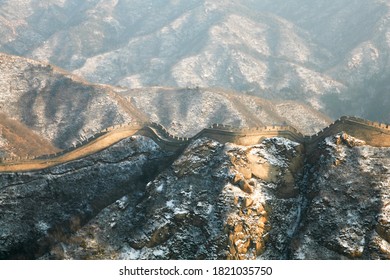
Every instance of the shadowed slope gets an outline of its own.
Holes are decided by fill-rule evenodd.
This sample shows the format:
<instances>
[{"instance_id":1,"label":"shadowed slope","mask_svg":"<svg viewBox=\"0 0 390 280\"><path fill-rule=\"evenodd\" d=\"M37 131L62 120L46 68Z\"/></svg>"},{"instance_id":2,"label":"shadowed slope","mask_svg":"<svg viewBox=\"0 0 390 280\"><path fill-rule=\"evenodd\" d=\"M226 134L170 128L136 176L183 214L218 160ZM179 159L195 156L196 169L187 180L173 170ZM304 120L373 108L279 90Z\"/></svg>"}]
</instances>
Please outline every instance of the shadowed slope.
<instances>
[{"instance_id":1,"label":"shadowed slope","mask_svg":"<svg viewBox=\"0 0 390 280\"><path fill-rule=\"evenodd\" d=\"M38 135L26 126L19 122L8 118L2 113L0 113L0 150L9 156L18 157L22 157L27 155L32 156L38 156L38 155L54 153L59 151L59 149L55 147L48 141Z\"/></svg>"}]
</instances>

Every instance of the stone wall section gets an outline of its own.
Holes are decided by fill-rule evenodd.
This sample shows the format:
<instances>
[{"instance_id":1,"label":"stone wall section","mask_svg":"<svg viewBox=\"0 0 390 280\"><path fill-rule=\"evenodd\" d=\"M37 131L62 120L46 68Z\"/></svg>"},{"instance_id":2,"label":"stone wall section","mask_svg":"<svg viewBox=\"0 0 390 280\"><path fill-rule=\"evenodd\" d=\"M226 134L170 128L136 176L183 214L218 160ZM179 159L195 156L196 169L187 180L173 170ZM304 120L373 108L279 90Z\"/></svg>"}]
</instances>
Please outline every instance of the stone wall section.
<instances>
[{"instance_id":1,"label":"stone wall section","mask_svg":"<svg viewBox=\"0 0 390 280\"><path fill-rule=\"evenodd\" d=\"M53 160L78 149L82 158L82 153L83 147L89 144L93 141L97 141L104 136L110 133L114 133L126 130L135 130L134 134L146 136L151 138L164 149L173 150L178 150L183 148L192 140L207 137L223 143L231 142L240 145L254 145L260 143L263 139L273 137L283 137L301 144L305 146L306 153L310 154L317 148L318 144L326 138L338 133L343 132L366 142L367 145L378 147L390 147L390 125L366 120L355 117L345 116L337 120L333 123L316 134L308 136L301 133L291 126L268 126L252 128L236 128L228 125L220 124L214 124L208 128L204 129L194 136L190 138L173 136L165 127L157 123L133 123L121 124L109 127L83 140L78 141L75 145L56 154L44 155L38 157L10 158L0 158L0 165L4 166L9 164L26 163L41 160Z\"/></svg>"}]
</instances>

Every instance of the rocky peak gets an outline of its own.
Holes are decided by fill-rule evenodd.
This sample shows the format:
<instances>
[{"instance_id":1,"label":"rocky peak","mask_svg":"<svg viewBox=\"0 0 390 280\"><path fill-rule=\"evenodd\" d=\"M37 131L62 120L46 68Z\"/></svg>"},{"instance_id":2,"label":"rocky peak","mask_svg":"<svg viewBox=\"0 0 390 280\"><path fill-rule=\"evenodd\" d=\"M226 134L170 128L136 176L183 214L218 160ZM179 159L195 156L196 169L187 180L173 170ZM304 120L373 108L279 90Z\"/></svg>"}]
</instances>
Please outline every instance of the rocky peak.
<instances>
[{"instance_id":1,"label":"rocky peak","mask_svg":"<svg viewBox=\"0 0 390 280\"><path fill-rule=\"evenodd\" d=\"M222 144L208 138L202 138L192 142L174 162L171 166L147 184L143 198L135 205L128 205L118 213L116 204L109 207L92 221L65 245L67 253L61 257L75 258L86 257L95 258L99 256L83 253L82 248L72 242L86 236L86 232L96 228L97 224L104 227L101 233L94 232L93 238L97 242L107 242L112 249L104 246L103 258L112 258L173 259L255 259L264 255L275 257L282 254L287 244L287 236L283 236L281 231L286 230L297 217L293 205L297 206L298 198L297 186L292 179L288 169L296 171L296 161L302 160L299 144L280 138L269 139L262 144L248 147L231 144ZM266 168L260 172L255 168L267 164ZM274 239L274 245L267 245L271 235ZM120 201L132 200L130 193ZM115 220L115 227L111 227L112 220ZM118 237L125 242L118 244ZM112 241L108 236L116 236Z\"/></svg>"},{"instance_id":2,"label":"rocky peak","mask_svg":"<svg viewBox=\"0 0 390 280\"><path fill-rule=\"evenodd\" d=\"M98 153L42 170L13 173L1 173L1 213L3 223L0 242L1 257L75 259L339 259L389 259L389 218L388 211L390 156L388 147L372 147L344 132L326 137L318 143L316 152L308 154L305 145L282 137L266 138L256 145L239 145L204 137L196 138L167 152L157 145L159 138L148 136L132 136ZM40 208L35 201L43 201Z\"/></svg>"}]
</instances>

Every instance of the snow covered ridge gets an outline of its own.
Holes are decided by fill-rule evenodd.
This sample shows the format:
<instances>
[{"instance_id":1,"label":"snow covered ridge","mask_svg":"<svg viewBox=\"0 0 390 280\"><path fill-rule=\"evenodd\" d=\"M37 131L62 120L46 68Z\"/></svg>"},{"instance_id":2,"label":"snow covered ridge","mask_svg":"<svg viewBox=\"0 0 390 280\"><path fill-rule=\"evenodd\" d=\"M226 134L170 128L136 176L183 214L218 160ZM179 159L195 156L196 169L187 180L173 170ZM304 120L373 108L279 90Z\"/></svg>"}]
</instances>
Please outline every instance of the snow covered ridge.
<instances>
[{"instance_id":1,"label":"snow covered ridge","mask_svg":"<svg viewBox=\"0 0 390 280\"><path fill-rule=\"evenodd\" d=\"M148 123L143 125L140 123L132 123L117 125L107 128L96 134L81 140L72 147L56 154L30 158L0 158L0 163L7 164L7 162L21 162L39 160L55 159L73 151L77 149L81 151L80 156L83 156L82 150L93 142L98 142L105 138L113 137L119 133L128 130L133 130L135 134L146 136L152 138L161 147L170 150L176 150L182 148L187 145L190 141L201 138L206 137L216 140L222 143L228 142L246 146L258 144L264 139L274 137L282 137L305 145L306 149L309 153L317 147L318 143L322 141L327 137L341 132L345 132L350 135L366 142L367 145L378 147L390 147L390 128L388 124L382 124L354 117L344 116L337 120L332 124L315 135L309 136L305 136L293 127L289 126L270 126L241 129L226 125L220 124L214 124L209 128L205 128L193 137L178 137L173 135L165 128L161 125L156 123ZM129 137L129 134L123 133L123 139ZM88 150L89 154L92 151Z\"/></svg>"},{"instance_id":2,"label":"snow covered ridge","mask_svg":"<svg viewBox=\"0 0 390 280\"><path fill-rule=\"evenodd\" d=\"M103 135L104 141L97 139L89 144L101 144L114 138L120 142L80 159L62 163L56 166L36 171L0 173L1 226L0 231L0 259L16 258L73 259L343 259L389 259L389 208L390 148L371 147L344 132L327 137L317 147L318 153L306 154L304 144L281 137L270 137L254 145L239 145L230 142L224 143L205 137L171 140L161 126L151 124L146 127L117 127ZM218 126L209 130L217 131L216 136L236 134L251 138L254 134ZM87 143L73 151L81 154L91 148ZM69 232L70 236L65 238L57 232ZM130 136L121 140L122 133ZM133 135L139 131L146 135ZM52 240L50 244L40 240ZM177 147L175 151L167 149Z\"/></svg>"},{"instance_id":3,"label":"snow covered ridge","mask_svg":"<svg viewBox=\"0 0 390 280\"><path fill-rule=\"evenodd\" d=\"M228 143L222 144L215 140L207 138L195 139L178 154L170 166L145 183L145 191L136 197L130 193L108 206L69 239L56 245L56 250L52 250L42 258L77 259L266 259L389 259L390 253L388 249L389 231L389 170L390 149L371 147L346 133L339 133L325 139L318 148L321 153L314 161L308 163L301 144L282 137L269 138L256 145L245 146ZM40 233L44 228L36 226Z\"/></svg>"}]
</instances>

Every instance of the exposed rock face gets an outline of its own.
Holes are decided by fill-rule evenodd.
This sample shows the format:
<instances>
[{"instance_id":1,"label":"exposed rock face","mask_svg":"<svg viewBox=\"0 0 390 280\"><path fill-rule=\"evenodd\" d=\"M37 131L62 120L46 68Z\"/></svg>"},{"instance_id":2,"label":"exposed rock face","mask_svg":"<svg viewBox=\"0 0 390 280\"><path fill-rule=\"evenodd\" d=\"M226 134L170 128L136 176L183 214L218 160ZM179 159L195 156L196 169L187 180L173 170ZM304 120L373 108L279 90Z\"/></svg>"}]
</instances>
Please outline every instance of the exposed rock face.
<instances>
[{"instance_id":1,"label":"exposed rock face","mask_svg":"<svg viewBox=\"0 0 390 280\"><path fill-rule=\"evenodd\" d=\"M291 248L291 257L301 259L367 259L390 258L389 229L390 220L389 211L390 183L389 179L390 155L390 148L376 148L365 146L363 142L344 134L327 138L320 148L323 152L318 163L308 166L306 197L307 208L300 228Z\"/></svg>"},{"instance_id":2,"label":"exposed rock face","mask_svg":"<svg viewBox=\"0 0 390 280\"><path fill-rule=\"evenodd\" d=\"M0 258L34 258L45 252L49 246L65 238L70 233L76 230L107 206L127 193L131 193L135 196L143 190L143 186L161 170L165 165L169 165L172 154L162 151L153 141L141 136L135 136L122 141L99 153L74 161L44 170L35 172L0 174Z\"/></svg>"},{"instance_id":3,"label":"exposed rock face","mask_svg":"<svg viewBox=\"0 0 390 280\"><path fill-rule=\"evenodd\" d=\"M133 196L129 194L103 211L69 241L62 244L65 249L55 248L54 252L60 251L59 257L64 258L184 259L254 259L259 257L270 258L283 258L290 238L286 232L293 232L292 226L295 222L300 199L297 185L288 170L293 172L294 176L298 176L303 160L301 148L298 144L282 138L269 139L258 145L247 147L230 144L223 145L213 140L202 138L193 142L169 168L147 184L143 197L135 205ZM267 172L259 173L253 166L267 165Z\"/></svg>"},{"instance_id":4,"label":"exposed rock face","mask_svg":"<svg viewBox=\"0 0 390 280\"><path fill-rule=\"evenodd\" d=\"M271 138L258 145L245 147L231 144L223 145L207 138L199 139L192 143L170 167L148 183L142 198L130 194L108 207L70 239L53 248L45 258L140 259L361 259L389 259L389 213L388 209L389 183L389 149L366 146L362 141L342 133L325 140L319 148L323 149L323 155L317 160L310 159L303 168L304 156L301 145L282 138Z\"/></svg>"},{"instance_id":5,"label":"exposed rock face","mask_svg":"<svg viewBox=\"0 0 390 280\"><path fill-rule=\"evenodd\" d=\"M122 141L104 151L82 159L35 172L1 174L0 227L0 258L89 259L354 259L390 259L389 242L389 187L390 149L370 147L363 142L344 133L325 138L318 146L319 153L305 154L304 146L283 138L269 138L254 146L241 146L229 143L224 144L208 138L195 139L182 151L166 153L149 138L142 136L135 136Z\"/></svg>"}]
</instances>

